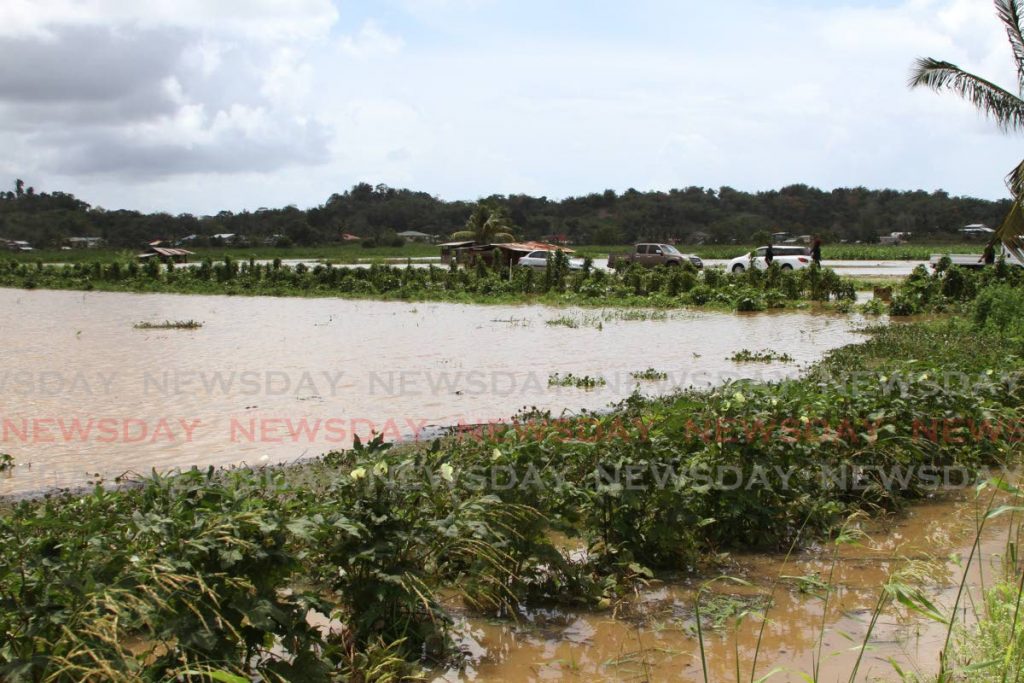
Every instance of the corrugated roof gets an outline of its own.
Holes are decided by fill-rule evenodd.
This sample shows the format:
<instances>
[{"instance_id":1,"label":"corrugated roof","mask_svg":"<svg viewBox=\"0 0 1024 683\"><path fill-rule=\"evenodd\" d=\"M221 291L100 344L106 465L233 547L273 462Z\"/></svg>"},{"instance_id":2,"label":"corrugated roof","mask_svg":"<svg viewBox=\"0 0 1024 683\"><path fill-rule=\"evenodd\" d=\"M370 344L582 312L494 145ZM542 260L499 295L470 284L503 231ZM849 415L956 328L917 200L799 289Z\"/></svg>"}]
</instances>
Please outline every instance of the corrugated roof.
<instances>
[{"instance_id":1,"label":"corrugated roof","mask_svg":"<svg viewBox=\"0 0 1024 683\"><path fill-rule=\"evenodd\" d=\"M183 256L192 255L195 253L188 250L177 248L160 247L150 246L150 252L145 254L141 254L138 256L145 256L154 254L164 256Z\"/></svg>"},{"instance_id":2,"label":"corrugated roof","mask_svg":"<svg viewBox=\"0 0 1024 683\"><path fill-rule=\"evenodd\" d=\"M497 243L490 246L520 252L527 252L539 250L554 251L560 250L566 253L575 253L574 250L563 246L537 241L529 241L525 242L519 242Z\"/></svg>"}]
</instances>

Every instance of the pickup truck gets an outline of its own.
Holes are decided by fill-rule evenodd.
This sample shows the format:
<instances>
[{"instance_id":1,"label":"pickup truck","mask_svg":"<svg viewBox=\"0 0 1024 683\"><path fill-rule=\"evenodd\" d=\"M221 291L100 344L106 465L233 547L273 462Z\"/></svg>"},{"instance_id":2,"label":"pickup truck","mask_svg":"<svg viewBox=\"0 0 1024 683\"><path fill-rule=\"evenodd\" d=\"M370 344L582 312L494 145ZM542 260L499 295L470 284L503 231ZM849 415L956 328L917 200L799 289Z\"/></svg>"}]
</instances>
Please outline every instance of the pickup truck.
<instances>
[{"instance_id":1,"label":"pickup truck","mask_svg":"<svg viewBox=\"0 0 1024 683\"><path fill-rule=\"evenodd\" d=\"M608 266L615 269L627 267L634 263L647 267L652 267L660 265L671 266L681 266L684 262L688 262L698 269L703 267L703 262L699 257L693 254L684 254L678 251L673 245L657 243L639 243L634 246L634 250L630 253L610 254L608 260Z\"/></svg>"},{"instance_id":2,"label":"pickup truck","mask_svg":"<svg viewBox=\"0 0 1024 683\"><path fill-rule=\"evenodd\" d=\"M983 268L985 265L980 254L932 254L929 260L930 265L935 268L943 257L949 257L953 265L966 268ZM1024 254L1018 249L1010 248L1003 244L997 257L1005 259L1007 265L1015 265L1020 267L1024 267Z\"/></svg>"}]
</instances>

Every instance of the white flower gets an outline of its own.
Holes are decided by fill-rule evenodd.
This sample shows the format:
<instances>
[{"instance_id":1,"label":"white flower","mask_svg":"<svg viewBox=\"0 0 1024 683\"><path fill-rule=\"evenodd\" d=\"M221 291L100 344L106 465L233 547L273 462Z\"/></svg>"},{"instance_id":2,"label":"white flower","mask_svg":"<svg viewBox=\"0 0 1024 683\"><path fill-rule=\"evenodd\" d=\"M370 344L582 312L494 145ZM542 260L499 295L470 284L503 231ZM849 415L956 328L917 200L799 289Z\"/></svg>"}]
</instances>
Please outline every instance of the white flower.
<instances>
[{"instance_id":1,"label":"white flower","mask_svg":"<svg viewBox=\"0 0 1024 683\"><path fill-rule=\"evenodd\" d=\"M454 478L453 476L454 469L449 463L443 463L439 469L441 478L448 482L452 482Z\"/></svg>"},{"instance_id":2,"label":"white flower","mask_svg":"<svg viewBox=\"0 0 1024 683\"><path fill-rule=\"evenodd\" d=\"M350 477L354 480L359 480L365 478L367 474L365 467L359 467L354 469L350 473Z\"/></svg>"},{"instance_id":3,"label":"white flower","mask_svg":"<svg viewBox=\"0 0 1024 683\"><path fill-rule=\"evenodd\" d=\"M501 459L502 457L502 453L499 448L494 448L492 454L492 461L496 461Z\"/></svg>"},{"instance_id":4,"label":"white flower","mask_svg":"<svg viewBox=\"0 0 1024 683\"><path fill-rule=\"evenodd\" d=\"M919 378L919 381L926 381L928 378L928 374L926 373L922 373Z\"/></svg>"}]
</instances>

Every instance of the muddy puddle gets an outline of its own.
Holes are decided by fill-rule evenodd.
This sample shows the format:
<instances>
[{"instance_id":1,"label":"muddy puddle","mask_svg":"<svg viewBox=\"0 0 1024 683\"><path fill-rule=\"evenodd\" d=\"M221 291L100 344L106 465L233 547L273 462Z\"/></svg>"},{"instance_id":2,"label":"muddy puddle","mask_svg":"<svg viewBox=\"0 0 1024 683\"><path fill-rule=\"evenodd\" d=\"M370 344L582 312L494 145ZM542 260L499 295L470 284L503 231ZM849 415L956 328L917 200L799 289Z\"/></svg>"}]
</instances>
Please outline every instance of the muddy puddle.
<instances>
[{"instance_id":1,"label":"muddy puddle","mask_svg":"<svg viewBox=\"0 0 1024 683\"><path fill-rule=\"evenodd\" d=\"M747 314L560 309L536 306L480 306L315 299L1 290L0 298L0 451L12 454L19 466L0 475L0 495L82 484L93 477L182 467L289 461L343 447L376 431L391 439L424 437L435 426L503 421L527 406L555 412L600 409L636 390L653 395L684 386L709 386L742 377L770 380L794 374L832 348L857 341L864 318L803 312ZM786 351L793 362L736 364L726 358L741 349ZM598 377L607 382L590 390L548 385L551 374ZM200 329L142 330L135 323L192 320L202 323ZM630 374L650 368L668 375L661 381L639 381Z\"/></svg>"},{"instance_id":2,"label":"muddy puddle","mask_svg":"<svg viewBox=\"0 0 1024 683\"><path fill-rule=\"evenodd\" d=\"M729 557L703 577L678 582L654 583L623 607L621 612L535 611L517 624L471 618L464 621L463 647L470 653L465 669L435 672L435 681L532 681L569 680L704 681L694 617L694 599L700 584L723 574L749 583L749 587L723 579L708 585L702 599L705 652L709 682L737 681L737 657L742 681L748 681L763 622L764 626L755 679L775 670L769 681L806 681L820 662L818 681L849 681L882 586L894 572L910 572L945 615L950 614L982 511L972 494L956 493L936 501L913 506L892 520L864 524L867 535L856 543L841 546L833 569L833 544L791 556L759 555ZM873 630L856 681L899 680L893 661L904 671L925 675L936 672L947 627L890 606L885 609ZM983 533L979 552L968 570L968 590L961 602L960 618L973 623L973 605L980 604L981 587L1000 574L1010 521L1007 516L989 521ZM760 618L774 582L776 586L766 623ZM822 584L832 584L826 608ZM737 614L750 610L737 627ZM824 636L817 650L824 617Z\"/></svg>"}]
</instances>

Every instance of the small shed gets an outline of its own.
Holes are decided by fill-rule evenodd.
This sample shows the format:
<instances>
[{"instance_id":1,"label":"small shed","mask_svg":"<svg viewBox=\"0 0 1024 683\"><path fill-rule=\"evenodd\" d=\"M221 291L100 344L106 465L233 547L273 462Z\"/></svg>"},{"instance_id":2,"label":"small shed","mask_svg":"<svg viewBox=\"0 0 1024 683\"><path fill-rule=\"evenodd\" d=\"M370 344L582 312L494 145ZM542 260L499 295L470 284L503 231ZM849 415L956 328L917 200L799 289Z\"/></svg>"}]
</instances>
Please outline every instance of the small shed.
<instances>
[{"instance_id":1,"label":"small shed","mask_svg":"<svg viewBox=\"0 0 1024 683\"><path fill-rule=\"evenodd\" d=\"M137 255L137 258L144 261L154 258L164 262L187 263L189 256L194 255L194 252L179 248L175 248L150 245L146 252Z\"/></svg>"},{"instance_id":2,"label":"small shed","mask_svg":"<svg viewBox=\"0 0 1024 683\"><path fill-rule=\"evenodd\" d=\"M958 231L964 238L968 239L983 238L990 239L996 231L983 224L971 224L966 226L965 226Z\"/></svg>"},{"instance_id":3,"label":"small shed","mask_svg":"<svg viewBox=\"0 0 1024 683\"><path fill-rule=\"evenodd\" d=\"M439 244L441 263L450 264L454 256L457 261L457 255L459 250L471 247L475 243L471 240L466 241L456 241Z\"/></svg>"},{"instance_id":4,"label":"small shed","mask_svg":"<svg viewBox=\"0 0 1024 683\"><path fill-rule=\"evenodd\" d=\"M497 243L471 246L457 250L456 255L457 262L468 264L475 263L478 259L489 265L495 265L494 260L495 254L500 255L501 265L514 265L524 256L534 251L561 251L567 254L575 253L572 249L546 242L532 241L525 242L515 242Z\"/></svg>"}]
</instances>

